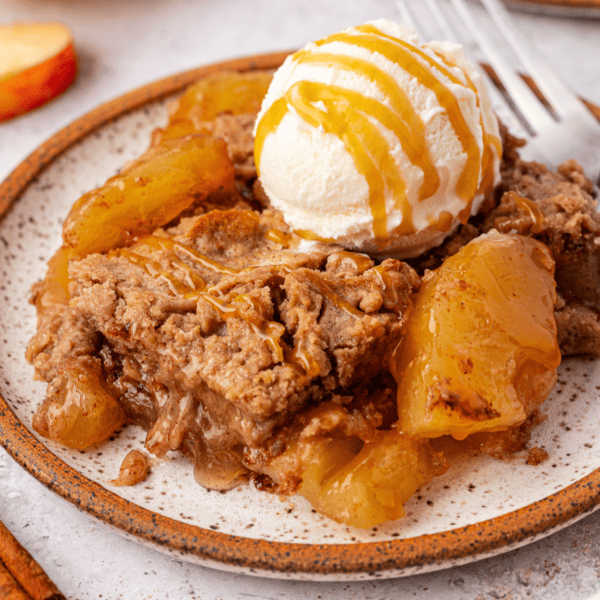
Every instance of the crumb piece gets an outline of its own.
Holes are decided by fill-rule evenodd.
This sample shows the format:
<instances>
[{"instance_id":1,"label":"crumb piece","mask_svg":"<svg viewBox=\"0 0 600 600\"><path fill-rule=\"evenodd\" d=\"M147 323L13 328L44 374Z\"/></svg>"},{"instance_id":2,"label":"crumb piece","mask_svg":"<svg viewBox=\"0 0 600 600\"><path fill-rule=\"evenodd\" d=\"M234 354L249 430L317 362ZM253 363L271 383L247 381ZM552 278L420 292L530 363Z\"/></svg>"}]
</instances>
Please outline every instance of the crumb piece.
<instances>
[{"instance_id":1,"label":"crumb piece","mask_svg":"<svg viewBox=\"0 0 600 600\"><path fill-rule=\"evenodd\" d=\"M120 467L119 474L117 478L108 482L109 484L120 487L123 486L133 486L145 480L147 476L148 472L147 460L144 454L138 450L132 450L125 457Z\"/></svg>"},{"instance_id":2,"label":"crumb piece","mask_svg":"<svg viewBox=\"0 0 600 600\"><path fill-rule=\"evenodd\" d=\"M536 446L529 449L527 455L526 463L530 465L535 466L547 460L549 455L547 451L542 448Z\"/></svg>"}]
</instances>

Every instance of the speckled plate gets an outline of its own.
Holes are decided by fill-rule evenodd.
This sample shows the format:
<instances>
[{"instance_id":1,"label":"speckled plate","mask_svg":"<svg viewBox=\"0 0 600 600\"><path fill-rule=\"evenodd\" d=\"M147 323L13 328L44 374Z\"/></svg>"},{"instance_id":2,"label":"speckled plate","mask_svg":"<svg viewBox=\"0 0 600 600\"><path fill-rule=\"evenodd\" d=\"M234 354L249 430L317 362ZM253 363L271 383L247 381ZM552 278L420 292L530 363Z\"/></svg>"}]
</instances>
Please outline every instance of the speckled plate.
<instances>
[{"instance_id":1,"label":"speckled plate","mask_svg":"<svg viewBox=\"0 0 600 600\"><path fill-rule=\"evenodd\" d=\"M527 465L522 454L502 463L486 457L466 458L417 494L406 506L407 516L400 521L364 531L341 526L318 515L300 498L284 499L245 486L224 494L204 490L193 481L191 464L176 454L153 464L150 477L138 486L117 489L106 482L117 476L118 466L128 450L143 445L144 432L130 426L116 440L85 452L73 451L39 438L31 429L31 416L44 395L45 385L33 380L33 371L24 358L25 345L34 332L36 316L28 302L30 285L44 276L46 260L60 244L61 222L74 200L115 173L123 163L145 151L151 130L166 123L166 101L198 77L222 69L250 70L277 67L285 54L273 54L218 64L170 77L101 106L52 137L20 165L0 187L0 286L3 310L0 315L0 441L15 460L49 488L99 520L138 541L190 561L220 569L271 577L313 580L353 580L403 576L458 565L511 550L556 531L595 509L600 501L600 401L600 361L569 359L560 368L559 383L544 407L549 418L535 430L533 443L548 450L550 459L536 467Z\"/></svg>"}]
</instances>

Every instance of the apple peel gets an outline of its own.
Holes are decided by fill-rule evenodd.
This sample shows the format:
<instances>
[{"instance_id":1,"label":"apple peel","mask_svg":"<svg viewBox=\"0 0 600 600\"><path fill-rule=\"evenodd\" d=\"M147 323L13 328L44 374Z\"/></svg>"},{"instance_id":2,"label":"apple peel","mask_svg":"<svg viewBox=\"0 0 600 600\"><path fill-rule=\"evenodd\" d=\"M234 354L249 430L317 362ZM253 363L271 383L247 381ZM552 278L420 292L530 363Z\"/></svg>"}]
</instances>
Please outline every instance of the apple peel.
<instances>
[{"instance_id":1,"label":"apple peel","mask_svg":"<svg viewBox=\"0 0 600 600\"><path fill-rule=\"evenodd\" d=\"M42 105L62 93L74 80L77 70L77 63L71 31L65 26L59 23L14 23L0 26L0 121L9 119Z\"/></svg>"}]
</instances>

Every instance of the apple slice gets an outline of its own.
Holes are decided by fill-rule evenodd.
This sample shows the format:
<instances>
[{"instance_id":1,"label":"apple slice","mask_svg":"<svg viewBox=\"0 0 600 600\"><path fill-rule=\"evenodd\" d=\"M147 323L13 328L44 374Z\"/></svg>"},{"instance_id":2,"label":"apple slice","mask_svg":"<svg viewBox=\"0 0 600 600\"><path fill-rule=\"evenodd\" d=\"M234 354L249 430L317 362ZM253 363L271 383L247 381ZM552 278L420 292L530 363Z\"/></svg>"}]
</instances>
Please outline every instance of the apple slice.
<instances>
[{"instance_id":1,"label":"apple slice","mask_svg":"<svg viewBox=\"0 0 600 600\"><path fill-rule=\"evenodd\" d=\"M77 68L72 35L67 27L58 23L16 23L0 26L0 121L11 118L41 105L63 92L73 81Z\"/></svg>"}]
</instances>

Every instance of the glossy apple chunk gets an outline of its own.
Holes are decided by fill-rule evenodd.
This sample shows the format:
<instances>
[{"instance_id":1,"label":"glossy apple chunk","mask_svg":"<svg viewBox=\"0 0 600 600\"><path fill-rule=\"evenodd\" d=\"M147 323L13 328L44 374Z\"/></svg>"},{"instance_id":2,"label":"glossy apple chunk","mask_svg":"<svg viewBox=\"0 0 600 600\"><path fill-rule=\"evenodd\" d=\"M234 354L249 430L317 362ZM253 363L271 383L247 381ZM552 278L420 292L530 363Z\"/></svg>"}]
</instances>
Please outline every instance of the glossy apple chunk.
<instances>
[{"instance_id":1,"label":"glossy apple chunk","mask_svg":"<svg viewBox=\"0 0 600 600\"><path fill-rule=\"evenodd\" d=\"M134 237L152 232L156 228L166 224L182 212L214 191L224 188L234 189L234 171L233 164L227 155L226 145L222 140L200 135L191 135L182 138L166 140L151 148L138 159L130 163L117 175L108 180L104 185L83 195L72 207L63 226L63 244L80 256L96 252L103 252L130 243Z\"/></svg>"},{"instance_id":2,"label":"glossy apple chunk","mask_svg":"<svg viewBox=\"0 0 600 600\"><path fill-rule=\"evenodd\" d=\"M560 362L553 308L555 298L554 263L546 246L532 239L493 231L468 244L425 279L408 322L405 334L392 359L392 369L398 384L399 429L410 437L435 437L449 434L459 440L475 432L498 431L519 425L547 396L556 381L556 369Z\"/></svg>"},{"instance_id":3,"label":"glossy apple chunk","mask_svg":"<svg viewBox=\"0 0 600 600\"><path fill-rule=\"evenodd\" d=\"M413 494L447 469L447 464L442 454L433 451L426 440L414 440L400 435L394 430L376 432L373 438L361 446L356 439L346 438L321 441L313 454L312 459L305 470L299 493L307 498L317 511L338 522L359 528L368 528L389 521L397 520L405 515L404 505Z\"/></svg>"},{"instance_id":4,"label":"glossy apple chunk","mask_svg":"<svg viewBox=\"0 0 600 600\"><path fill-rule=\"evenodd\" d=\"M221 113L236 115L247 113L258 113L262 102L272 78L272 72L254 72L242 73L226 71L209 75L188 88L178 101L174 104L170 112L169 125L164 129L155 132L154 140L173 138L196 132L204 132L203 124L208 121L212 121Z\"/></svg>"},{"instance_id":5,"label":"glossy apple chunk","mask_svg":"<svg viewBox=\"0 0 600 600\"><path fill-rule=\"evenodd\" d=\"M13 23L0 26L0 120L9 119L41 105L60 94L72 83L77 71L77 64L71 32L67 27L58 23Z\"/></svg>"},{"instance_id":6,"label":"glossy apple chunk","mask_svg":"<svg viewBox=\"0 0 600 600\"><path fill-rule=\"evenodd\" d=\"M34 289L34 299L38 314L42 314L46 310L54 305L68 304L70 298L68 286L69 286L68 263L73 255L72 249L62 246L51 258L48 262L48 271L43 281L37 284Z\"/></svg>"},{"instance_id":7,"label":"glossy apple chunk","mask_svg":"<svg viewBox=\"0 0 600 600\"><path fill-rule=\"evenodd\" d=\"M83 449L106 439L125 422L125 415L122 408L106 388L98 366L91 364L84 364L73 360L58 378L50 384L46 399L36 412L33 419L33 427L40 434L62 444L75 449Z\"/></svg>"},{"instance_id":8,"label":"glossy apple chunk","mask_svg":"<svg viewBox=\"0 0 600 600\"><path fill-rule=\"evenodd\" d=\"M378 430L366 424L361 417L332 402L325 402L299 418L285 433L285 438L275 443L285 443L285 451L259 465L255 463L251 467L270 476L279 486L280 492L288 494L297 493L305 497L317 511L341 523L359 528L366 528L404 516L404 503L420 488L447 469L447 464L442 454L434 451L427 440L412 440L399 434L396 430Z\"/></svg>"}]
</instances>

